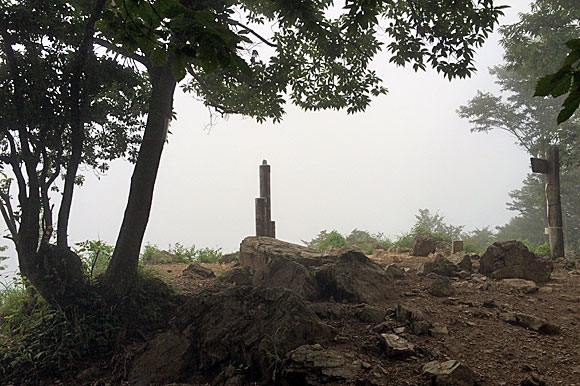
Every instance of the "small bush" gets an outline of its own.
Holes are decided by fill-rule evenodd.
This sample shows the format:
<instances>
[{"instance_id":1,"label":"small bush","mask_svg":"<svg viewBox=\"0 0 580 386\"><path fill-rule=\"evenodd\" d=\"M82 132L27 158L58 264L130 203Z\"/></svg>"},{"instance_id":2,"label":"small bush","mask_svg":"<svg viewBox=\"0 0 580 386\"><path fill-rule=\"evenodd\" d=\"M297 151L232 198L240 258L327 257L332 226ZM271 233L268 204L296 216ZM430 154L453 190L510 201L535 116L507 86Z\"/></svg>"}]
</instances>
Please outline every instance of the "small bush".
<instances>
[{"instance_id":1,"label":"small bush","mask_svg":"<svg viewBox=\"0 0 580 386\"><path fill-rule=\"evenodd\" d=\"M310 241L303 241L307 246L317 250L324 253L331 248L340 248L347 245L346 239L338 231L334 230L329 233L325 230L322 230L315 238Z\"/></svg>"},{"instance_id":2,"label":"small bush","mask_svg":"<svg viewBox=\"0 0 580 386\"><path fill-rule=\"evenodd\" d=\"M96 276L105 272L112 256L114 249L114 247L100 240L87 240L82 242L76 243L75 253L77 253L81 259L85 273L91 280Z\"/></svg>"},{"instance_id":3,"label":"small bush","mask_svg":"<svg viewBox=\"0 0 580 386\"><path fill-rule=\"evenodd\" d=\"M547 256L547 257L551 256L551 250L550 246L548 242L546 242L546 243L538 245L539 246L535 247L534 252L542 256Z\"/></svg>"},{"instance_id":4,"label":"small bush","mask_svg":"<svg viewBox=\"0 0 580 386\"><path fill-rule=\"evenodd\" d=\"M200 263L217 263L222 256L222 252L221 248L215 249L207 248L207 247L196 251L195 260Z\"/></svg>"}]
</instances>

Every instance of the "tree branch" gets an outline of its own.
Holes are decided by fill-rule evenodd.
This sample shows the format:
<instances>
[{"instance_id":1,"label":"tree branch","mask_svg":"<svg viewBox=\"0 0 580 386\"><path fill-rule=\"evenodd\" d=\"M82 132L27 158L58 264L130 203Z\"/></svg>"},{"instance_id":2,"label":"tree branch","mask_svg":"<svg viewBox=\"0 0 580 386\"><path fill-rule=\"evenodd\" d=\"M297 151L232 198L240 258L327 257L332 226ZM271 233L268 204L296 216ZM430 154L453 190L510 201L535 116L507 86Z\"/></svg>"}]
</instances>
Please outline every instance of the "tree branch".
<instances>
[{"instance_id":1,"label":"tree branch","mask_svg":"<svg viewBox=\"0 0 580 386\"><path fill-rule=\"evenodd\" d=\"M103 39L95 37L93 40L93 43L125 57L133 60L145 66L149 70L151 66L150 61L144 57L135 53L131 53L125 49Z\"/></svg>"}]
</instances>

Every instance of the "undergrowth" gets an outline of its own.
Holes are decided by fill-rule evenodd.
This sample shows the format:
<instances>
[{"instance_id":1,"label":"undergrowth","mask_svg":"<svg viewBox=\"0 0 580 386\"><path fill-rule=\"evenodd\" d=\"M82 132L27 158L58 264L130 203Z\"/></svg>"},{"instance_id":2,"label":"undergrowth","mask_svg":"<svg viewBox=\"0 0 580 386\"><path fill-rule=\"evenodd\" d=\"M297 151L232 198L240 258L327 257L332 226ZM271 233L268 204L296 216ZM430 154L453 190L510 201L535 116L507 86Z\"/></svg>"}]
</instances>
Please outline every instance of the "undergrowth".
<instances>
[{"instance_id":1,"label":"undergrowth","mask_svg":"<svg viewBox=\"0 0 580 386\"><path fill-rule=\"evenodd\" d=\"M130 296L119 303L112 304L106 300L98 280L89 286L85 296L79 297L75 304L63 308L46 302L33 287L17 279L13 286L4 288L0 294L0 384L36 384L40 380L71 372L101 357L109 356L126 344L147 332L166 325L168 315L175 309L174 294L171 288L160 279L145 271L141 271L136 284Z\"/></svg>"}]
</instances>

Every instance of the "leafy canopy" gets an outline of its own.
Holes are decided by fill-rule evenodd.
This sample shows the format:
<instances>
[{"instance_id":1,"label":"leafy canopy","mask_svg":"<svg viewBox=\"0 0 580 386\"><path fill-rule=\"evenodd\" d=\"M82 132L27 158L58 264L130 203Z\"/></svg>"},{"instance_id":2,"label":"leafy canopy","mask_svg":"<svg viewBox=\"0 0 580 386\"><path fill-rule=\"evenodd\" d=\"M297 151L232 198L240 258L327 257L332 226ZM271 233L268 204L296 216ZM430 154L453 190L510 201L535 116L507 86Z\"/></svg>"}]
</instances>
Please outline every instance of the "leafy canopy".
<instances>
[{"instance_id":1,"label":"leafy canopy","mask_svg":"<svg viewBox=\"0 0 580 386\"><path fill-rule=\"evenodd\" d=\"M342 9L328 1L307 0L299 2L255 0L235 1L147 0L116 0L110 2L103 18L97 25L104 39L124 48L131 54L145 59L141 63L154 67L169 64L178 82L191 74L183 87L220 113L237 113L255 117L259 122L268 119L279 121L284 113L284 104L289 101L307 110L330 109L346 109L350 114L365 109L373 97L387 92L376 73L368 67L375 56L385 44L378 39L382 33L390 40L385 49L391 53L390 62L400 65L412 65L415 70L424 69L429 65L449 78L470 76L475 69L473 65L474 49L482 44L495 25L503 7L494 7L492 0L480 0L467 2L399 1L345 1Z\"/></svg>"}]
</instances>

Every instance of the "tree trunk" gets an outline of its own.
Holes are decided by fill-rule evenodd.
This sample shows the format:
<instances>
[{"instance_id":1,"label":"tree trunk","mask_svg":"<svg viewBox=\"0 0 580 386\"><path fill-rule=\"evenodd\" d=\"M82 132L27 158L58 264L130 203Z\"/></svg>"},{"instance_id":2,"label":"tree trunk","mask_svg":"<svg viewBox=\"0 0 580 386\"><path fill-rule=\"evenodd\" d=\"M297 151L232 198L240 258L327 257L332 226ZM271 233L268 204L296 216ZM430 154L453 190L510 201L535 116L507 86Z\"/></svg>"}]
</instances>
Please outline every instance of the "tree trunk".
<instances>
[{"instance_id":1,"label":"tree trunk","mask_svg":"<svg viewBox=\"0 0 580 386\"><path fill-rule=\"evenodd\" d=\"M149 103L149 112L145 130L131 182L128 201L113 255L105 274L104 283L109 289L114 297L123 297L130 290L136 279L139 255L151 208L154 188L161 156L167 133L167 128L172 112L173 98L176 82L171 70L171 66L168 62L164 67L153 67L150 71L152 87L152 92Z\"/></svg>"}]
</instances>

